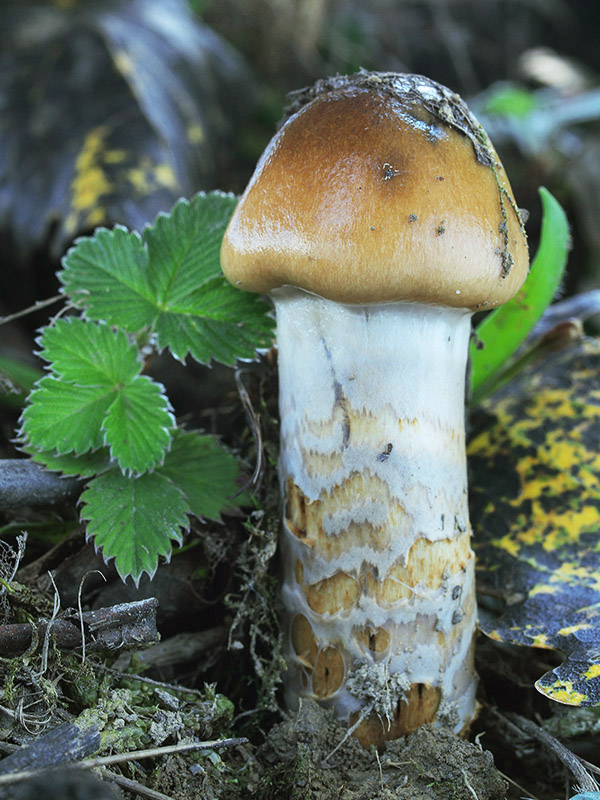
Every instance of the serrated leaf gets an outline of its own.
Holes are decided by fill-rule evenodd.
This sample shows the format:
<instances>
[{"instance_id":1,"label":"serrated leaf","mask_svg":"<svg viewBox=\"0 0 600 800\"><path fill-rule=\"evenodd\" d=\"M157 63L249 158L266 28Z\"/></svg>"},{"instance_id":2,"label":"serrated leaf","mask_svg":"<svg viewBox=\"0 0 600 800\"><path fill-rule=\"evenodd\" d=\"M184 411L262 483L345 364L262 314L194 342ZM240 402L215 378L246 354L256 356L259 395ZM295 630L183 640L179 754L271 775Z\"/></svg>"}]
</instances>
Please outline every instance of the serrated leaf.
<instances>
[{"instance_id":1,"label":"serrated leaf","mask_svg":"<svg viewBox=\"0 0 600 800\"><path fill-rule=\"evenodd\" d=\"M66 476L74 476L89 477L107 471L112 465L108 448L103 448L96 451L75 455L71 453L60 455L55 451L39 451L29 446L20 448L25 452L29 454L34 461L43 465L50 471L60 472Z\"/></svg>"},{"instance_id":2,"label":"serrated leaf","mask_svg":"<svg viewBox=\"0 0 600 800\"><path fill-rule=\"evenodd\" d=\"M521 290L512 300L486 317L476 330L476 337L470 348L472 403L476 403L496 387L506 363L524 341L556 294L566 266L570 241L568 221L559 203L543 186L539 190L543 208L543 217L540 243L529 274Z\"/></svg>"},{"instance_id":3,"label":"serrated leaf","mask_svg":"<svg viewBox=\"0 0 600 800\"><path fill-rule=\"evenodd\" d=\"M257 349L271 345L274 323L270 316L268 304L259 297L234 289L221 275L219 253L223 233L236 203L235 196L214 192L178 202L170 213L159 215L154 225L144 230L143 239L118 228L111 232L101 229L92 239L81 239L65 258L61 278L69 295L85 310L88 317L105 321L131 332L146 328L155 330L159 349L169 348L176 358L184 360L188 353L203 364L213 360L232 365L237 358L253 358Z\"/></svg>"},{"instance_id":4,"label":"serrated leaf","mask_svg":"<svg viewBox=\"0 0 600 800\"><path fill-rule=\"evenodd\" d=\"M58 275L68 296L77 307L85 309L87 317L116 325L130 332L151 326L156 316L156 307L148 278L148 257L146 248L139 234L118 226L111 230L99 228L92 237L79 238L62 261L63 269Z\"/></svg>"},{"instance_id":5,"label":"serrated leaf","mask_svg":"<svg viewBox=\"0 0 600 800\"><path fill-rule=\"evenodd\" d=\"M576 705L600 705L600 551L598 544L600 514L600 341L585 338L538 364L529 365L517 378L490 397L472 420L472 436L469 446L471 520L479 568L478 583L483 596L505 597L507 608L498 619L482 620L482 629L492 638L510 643L556 649L566 653L566 661L539 679L536 688L556 701Z\"/></svg>"},{"instance_id":6,"label":"serrated leaf","mask_svg":"<svg viewBox=\"0 0 600 800\"><path fill-rule=\"evenodd\" d=\"M103 424L105 435L105 442L110 448L111 456L117 460L122 471L140 473L153 468L163 460L165 452L171 441L171 429L174 424L174 419L170 411L170 406L161 385L142 375L137 377L121 388L109 409Z\"/></svg>"},{"instance_id":7,"label":"serrated leaf","mask_svg":"<svg viewBox=\"0 0 600 800\"><path fill-rule=\"evenodd\" d=\"M174 436L171 449L167 455L164 463L157 471L168 478L182 490L187 499L191 513L197 516L218 520L222 511L235 505L239 488L236 482L239 472L239 466L234 456L223 449L214 437L178 430Z\"/></svg>"},{"instance_id":8,"label":"serrated leaf","mask_svg":"<svg viewBox=\"0 0 600 800\"><path fill-rule=\"evenodd\" d=\"M117 571L123 579L131 575L136 585L145 571L151 578L157 569L159 557L169 558L173 541L181 542L183 529L187 529L189 522L187 515L188 505L181 490L175 486L166 476L154 472L135 477L127 477L118 470L113 470L92 480L81 496L83 519L87 520L87 536L94 539L95 546L101 549L106 560L114 558Z\"/></svg>"},{"instance_id":9,"label":"serrated leaf","mask_svg":"<svg viewBox=\"0 0 600 800\"><path fill-rule=\"evenodd\" d=\"M38 387L30 396L30 404L25 409L21 418L21 433L34 448L41 450L55 450L60 455L72 452L79 454L100 448L104 443L104 436L101 429L104 417L116 395L115 389L95 386L88 387L62 381L52 376L46 376L39 381Z\"/></svg>"},{"instance_id":10,"label":"serrated leaf","mask_svg":"<svg viewBox=\"0 0 600 800\"><path fill-rule=\"evenodd\" d=\"M125 334L121 331L116 331L104 324L99 324L76 318L63 318L56 321L55 325L44 328L39 341L42 347L40 357L52 363L52 369L65 380L74 382L82 386L110 386L131 380L142 370L137 349L130 344Z\"/></svg>"},{"instance_id":11,"label":"serrated leaf","mask_svg":"<svg viewBox=\"0 0 600 800\"><path fill-rule=\"evenodd\" d=\"M237 203L237 198L231 194L214 192L197 194L191 201L180 199L168 214L160 214L153 225L144 230L143 238L148 246L149 278L158 307L164 311L181 305L186 306L190 297L208 280L220 274L220 248L225 229Z\"/></svg>"},{"instance_id":12,"label":"serrated leaf","mask_svg":"<svg viewBox=\"0 0 600 800\"><path fill-rule=\"evenodd\" d=\"M157 339L160 349L168 347L176 358L183 361L188 354L201 363L207 363L212 360L231 365L238 359L253 359L257 349L269 346L272 340L273 321L267 314L270 308L261 298L234 288L221 277L217 277L207 284L202 292L198 292L189 298L187 307L162 313L156 324Z\"/></svg>"},{"instance_id":13,"label":"serrated leaf","mask_svg":"<svg viewBox=\"0 0 600 800\"><path fill-rule=\"evenodd\" d=\"M267 315L269 307L263 300L233 288L222 278L220 264L220 246L225 229L237 202L235 196L214 192L196 195L191 201L181 200L168 215L160 215L154 225L144 230L144 239L148 245L151 281L157 298L160 313L154 325L160 350L168 347L176 358L183 361L189 352L201 364L214 360L231 365L238 358L253 358L257 349L270 344L273 322Z\"/></svg>"}]
</instances>

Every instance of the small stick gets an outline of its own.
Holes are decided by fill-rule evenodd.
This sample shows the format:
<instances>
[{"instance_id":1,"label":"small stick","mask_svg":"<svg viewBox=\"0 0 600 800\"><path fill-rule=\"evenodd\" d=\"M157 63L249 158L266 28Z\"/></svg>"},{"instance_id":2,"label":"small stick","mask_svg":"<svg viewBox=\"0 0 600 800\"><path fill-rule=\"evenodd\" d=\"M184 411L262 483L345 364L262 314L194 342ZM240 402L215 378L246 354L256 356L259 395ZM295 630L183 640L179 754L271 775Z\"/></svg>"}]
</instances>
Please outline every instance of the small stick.
<instances>
[{"instance_id":1,"label":"small stick","mask_svg":"<svg viewBox=\"0 0 600 800\"><path fill-rule=\"evenodd\" d=\"M158 641L156 625L156 610L158 603L157 598L148 598L143 600L120 604L91 611L84 612L81 616L86 635L85 642L87 651L111 651L128 647L138 647L142 644L149 644ZM41 620L35 625L27 623L0 625L0 657L14 657L27 651L32 644L34 631L40 643L43 643L47 629L50 624L49 620ZM62 650L71 650L82 646L82 635L78 624L66 613L52 621L51 633L58 648Z\"/></svg>"},{"instance_id":2,"label":"small stick","mask_svg":"<svg viewBox=\"0 0 600 800\"><path fill-rule=\"evenodd\" d=\"M511 720L515 726L523 732L537 739L556 755L570 771L584 791L598 791L598 785L596 781L585 768L579 758L566 747L561 742L535 723L517 714L512 713L505 715L507 719Z\"/></svg>"},{"instance_id":3,"label":"small stick","mask_svg":"<svg viewBox=\"0 0 600 800\"><path fill-rule=\"evenodd\" d=\"M227 739L202 742L191 742L123 753L115 754L108 756L84 759L72 765L77 768L90 769L135 760L189 751L216 749L227 747L232 747L247 743L249 741L245 736ZM18 771L0 775L0 786L21 781L45 771L44 769ZM15 753L0 763L0 767L19 754ZM93 732L99 736L98 732ZM28 750L34 747L30 746ZM56 763L51 766L55 767Z\"/></svg>"},{"instance_id":4,"label":"small stick","mask_svg":"<svg viewBox=\"0 0 600 800\"><path fill-rule=\"evenodd\" d=\"M12 321L49 306L59 301L64 301L65 299L64 295L60 294L43 300L36 301L33 305L14 313L0 318L0 325L3 325Z\"/></svg>"},{"instance_id":5,"label":"small stick","mask_svg":"<svg viewBox=\"0 0 600 800\"><path fill-rule=\"evenodd\" d=\"M138 782L108 770L102 767L101 772L102 778L119 786L129 792L149 798L149 800L175 800L171 797L163 793L153 789L149 788Z\"/></svg>"}]
</instances>

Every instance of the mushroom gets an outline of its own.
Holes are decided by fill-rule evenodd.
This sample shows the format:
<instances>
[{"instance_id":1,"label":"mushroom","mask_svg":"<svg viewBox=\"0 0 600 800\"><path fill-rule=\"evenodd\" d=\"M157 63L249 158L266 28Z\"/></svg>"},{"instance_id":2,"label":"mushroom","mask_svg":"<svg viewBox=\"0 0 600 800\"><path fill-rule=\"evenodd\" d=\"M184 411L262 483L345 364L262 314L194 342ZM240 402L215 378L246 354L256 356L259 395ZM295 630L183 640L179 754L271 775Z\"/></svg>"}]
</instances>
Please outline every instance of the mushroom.
<instances>
[{"instance_id":1,"label":"mushroom","mask_svg":"<svg viewBox=\"0 0 600 800\"><path fill-rule=\"evenodd\" d=\"M506 302L518 291L528 272L528 250L521 218L499 158L480 125L457 94L423 76L362 72L325 80L298 94L287 118L264 152L228 226L222 245L222 268L228 280L242 289L271 295L276 309L281 426L280 475L284 504L280 549L283 568L282 600L288 669L284 678L287 704L294 708L302 697L317 698L353 726L362 744L380 744L430 722L449 725L459 733L476 715L476 677L473 661L476 609L468 511L464 413L465 377L472 312Z\"/></svg>"}]
</instances>

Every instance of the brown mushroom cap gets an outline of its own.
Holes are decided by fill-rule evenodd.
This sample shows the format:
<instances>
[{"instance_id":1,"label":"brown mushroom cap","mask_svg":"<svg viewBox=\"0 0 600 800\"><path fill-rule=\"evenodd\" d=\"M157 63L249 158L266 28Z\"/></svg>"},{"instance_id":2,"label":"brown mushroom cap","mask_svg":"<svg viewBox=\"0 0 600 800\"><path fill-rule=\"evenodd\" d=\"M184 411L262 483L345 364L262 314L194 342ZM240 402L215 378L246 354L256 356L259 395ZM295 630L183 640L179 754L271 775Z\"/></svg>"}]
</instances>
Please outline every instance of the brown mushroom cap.
<instances>
[{"instance_id":1,"label":"brown mushroom cap","mask_svg":"<svg viewBox=\"0 0 600 800\"><path fill-rule=\"evenodd\" d=\"M471 308L501 304L511 298L521 286L528 271L528 249L522 224L506 174L483 130L460 99L442 86L419 76L361 73L355 76L335 78L310 90L268 145L226 231L221 252L222 268L229 281L248 291L263 293L287 284L344 303L411 301Z\"/></svg>"}]
</instances>

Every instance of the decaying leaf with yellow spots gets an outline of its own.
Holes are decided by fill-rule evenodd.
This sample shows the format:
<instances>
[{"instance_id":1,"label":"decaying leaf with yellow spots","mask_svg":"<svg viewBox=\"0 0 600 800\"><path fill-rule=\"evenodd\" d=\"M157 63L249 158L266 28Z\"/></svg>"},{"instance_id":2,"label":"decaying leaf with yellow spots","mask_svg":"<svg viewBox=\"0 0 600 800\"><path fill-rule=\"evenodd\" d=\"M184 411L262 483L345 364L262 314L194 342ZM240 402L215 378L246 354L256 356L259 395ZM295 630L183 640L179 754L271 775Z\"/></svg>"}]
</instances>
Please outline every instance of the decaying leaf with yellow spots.
<instances>
[{"instance_id":1,"label":"decaying leaf with yellow spots","mask_svg":"<svg viewBox=\"0 0 600 800\"><path fill-rule=\"evenodd\" d=\"M482 599L495 598L506 604L503 614L495 620L482 622L483 631L498 641L562 650L567 656L564 663L538 680L536 688L556 701L576 705L600 705L600 341L585 338L538 364L532 364L510 383L486 401L473 417L469 448L471 513L478 564L478 584Z\"/></svg>"},{"instance_id":2,"label":"decaying leaf with yellow spots","mask_svg":"<svg viewBox=\"0 0 600 800\"><path fill-rule=\"evenodd\" d=\"M73 238L100 225L122 224L138 230L181 197L224 185L236 126L252 94L242 58L192 15L188 0L71 0L67 3L44 3L8 0L4 3L0 38L0 202L0 255L10 262L30 259L32 252L49 244L53 256L61 256Z\"/></svg>"}]
</instances>

